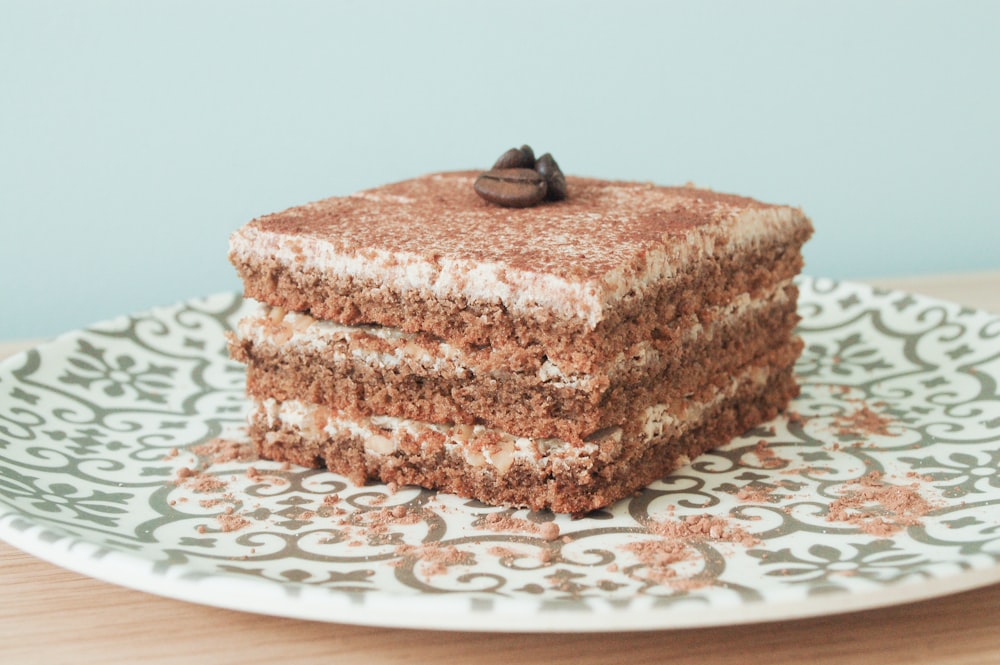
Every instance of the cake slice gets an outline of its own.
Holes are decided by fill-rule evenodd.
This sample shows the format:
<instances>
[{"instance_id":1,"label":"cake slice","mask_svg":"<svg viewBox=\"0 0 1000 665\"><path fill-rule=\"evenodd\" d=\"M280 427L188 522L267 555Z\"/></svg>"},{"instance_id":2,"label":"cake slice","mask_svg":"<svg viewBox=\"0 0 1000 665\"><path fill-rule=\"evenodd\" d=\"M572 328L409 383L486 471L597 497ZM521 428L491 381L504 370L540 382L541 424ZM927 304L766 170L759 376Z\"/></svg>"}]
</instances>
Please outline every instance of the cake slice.
<instances>
[{"instance_id":1,"label":"cake slice","mask_svg":"<svg viewBox=\"0 0 1000 665\"><path fill-rule=\"evenodd\" d=\"M480 200L473 191L474 172L436 174L291 209L252 221L231 237L230 258L244 282L245 294L261 302L260 311L242 321L230 344L232 356L246 363L248 393L255 402L250 432L262 456L338 471L355 480L420 485L498 504L580 513L610 504L661 477L689 459L774 416L797 392L792 369L802 345L794 334L797 291L792 280L802 267L801 246L813 231L807 218L797 209L702 190L567 177L567 199L526 209L501 208Z\"/></svg>"}]
</instances>

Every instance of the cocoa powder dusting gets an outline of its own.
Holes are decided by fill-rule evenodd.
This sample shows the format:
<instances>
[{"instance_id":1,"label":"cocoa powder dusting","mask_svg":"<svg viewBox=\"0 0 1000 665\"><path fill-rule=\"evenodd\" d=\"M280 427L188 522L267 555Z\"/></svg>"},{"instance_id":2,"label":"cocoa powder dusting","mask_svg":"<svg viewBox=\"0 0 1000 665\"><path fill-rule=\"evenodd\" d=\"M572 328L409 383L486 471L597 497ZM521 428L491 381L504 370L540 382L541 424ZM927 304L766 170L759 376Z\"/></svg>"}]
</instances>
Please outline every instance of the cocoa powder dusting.
<instances>
[{"instance_id":1,"label":"cocoa powder dusting","mask_svg":"<svg viewBox=\"0 0 1000 665\"><path fill-rule=\"evenodd\" d=\"M237 245L252 246L253 238L277 233L308 236L311 241L352 248L359 256L375 247L391 255L446 256L481 264L504 265L514 271L528 271L574 281L598 280L633 257L643 260L650 248L670 238L716 226L752 210L772 210L805 226L804 216L799 211L758 202L747 198L688 188L657 187L647 183L608 182L589 178L566 177L572 195L560 203L534 208L531 215L512 215L510 209L494 206L479 199L473 188L478 171L431 174L342 197L335 197L258 218L234 234ZM618 223L608 224L607 214L623 217ZM565 243L567 234L574 236L574 243Z\"/></svg>"}]
</instances>

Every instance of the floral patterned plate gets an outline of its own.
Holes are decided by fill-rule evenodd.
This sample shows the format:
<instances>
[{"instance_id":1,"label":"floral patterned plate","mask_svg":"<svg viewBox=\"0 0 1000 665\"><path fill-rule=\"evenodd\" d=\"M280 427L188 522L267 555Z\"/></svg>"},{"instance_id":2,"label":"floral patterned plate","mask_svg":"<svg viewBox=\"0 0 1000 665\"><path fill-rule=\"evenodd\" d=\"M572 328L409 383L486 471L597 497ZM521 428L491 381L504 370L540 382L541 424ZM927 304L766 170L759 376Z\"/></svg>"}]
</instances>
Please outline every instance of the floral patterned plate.
<instances>
[{"instance_id":1,"label":"floral patterned plate","mask_svg":"<svg viewBox=\"0 0 1000 665\"><path fill-rule=\"evenodd\" d=\"M227 358L224 335L246 306L236 294L224 294L118 319L67 335L0 363L0 537L40 558L103 580L175 598L260 613L348 623L457 630L608 631L702 626L802 617L909 601L1000 582L1000 317L939 301L847 283L802 279L800 308L806 349L797 367L804 390L789 412L611 507L581 519L493 507L409 487L352 486L340 476L255 459L244 438L243 370Z\"/></svg>"}]
</instances>

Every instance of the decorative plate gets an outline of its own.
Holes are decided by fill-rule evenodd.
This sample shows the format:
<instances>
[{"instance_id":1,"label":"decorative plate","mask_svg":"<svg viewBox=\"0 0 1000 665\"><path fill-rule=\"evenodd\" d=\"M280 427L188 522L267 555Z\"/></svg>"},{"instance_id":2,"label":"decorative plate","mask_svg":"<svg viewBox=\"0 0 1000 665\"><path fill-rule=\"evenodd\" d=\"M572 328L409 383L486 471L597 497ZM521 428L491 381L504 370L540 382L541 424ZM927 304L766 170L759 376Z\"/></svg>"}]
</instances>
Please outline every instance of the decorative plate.
<instances>
[{"instance_id":1,"label":"decorative plate","mask_svg":"<svg viewBox=\"0 0 1000 665\"><path fill-rule=\"evenodd\" d=\"M707 455L625 501L581 519L500 508L414 488L354 487L340 476L255 459L244 438L243 370L226 356L224 333L242 314L241 297L224 294L118 319L67 335L0 363L0 537L40 558L103 580L188 601L269 614L358 624L455 630L608 631L704 626L825 614L914 600L1000 582L1000 317L941 301L849 283L802 279L800 311L806 347L797 368L804 389L787 414Z\"/></svg>"}]
</instances>

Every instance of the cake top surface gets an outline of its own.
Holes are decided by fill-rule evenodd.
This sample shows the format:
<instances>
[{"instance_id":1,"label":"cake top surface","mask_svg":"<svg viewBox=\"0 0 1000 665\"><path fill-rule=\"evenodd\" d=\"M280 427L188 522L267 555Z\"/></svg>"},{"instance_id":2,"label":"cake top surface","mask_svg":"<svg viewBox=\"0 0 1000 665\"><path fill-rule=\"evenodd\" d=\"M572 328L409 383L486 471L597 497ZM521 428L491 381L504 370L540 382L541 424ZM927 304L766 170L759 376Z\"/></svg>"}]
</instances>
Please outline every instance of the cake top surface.
<instances>
[{"instance_id":1,"label":"cake top surface","mask_svg":"<svg viewBox=\"0 0 1000 665\"><path fill-rule=\"evenodd\" d=\"M788 232L788 228L810 223L798 209L762 203L749 198L689 187L671 187L567 176L569 196L564 200L521 209L494 206L476 195L473 184L478 172L465 171L431 174L345 196L329 198L255 219L234 234L230 244L234 261L253 255L281 255L302 268L349 275L402 288L424 288L439 294L504 301L506 306L542 306L595 322L607 304L645 282L670 274L694 256Z\"/></svg>"},{"instance_id":2,"label":"cake top surface","mask_svg":"<svg viewBox=\"0 0 1000 665\"><path fill-rule=\"evenodd\" d=\"M344 197L333 197L260 218L251 223L261 230L322 240L343 252L365 253L366 249L428 257L449 257L484 263L500 263L512 269L559 275L569 279L598 278L644 250L696 227L729 221L747 209L778 208L747 198L688 187L663 187L650 184L567 177L570 195L566 200L523 209L502 208L481 200L473 190L475 171L432 174L363 191Z\"/></svg>"}]
</instances>

